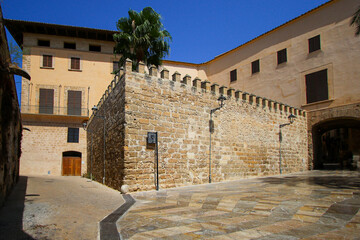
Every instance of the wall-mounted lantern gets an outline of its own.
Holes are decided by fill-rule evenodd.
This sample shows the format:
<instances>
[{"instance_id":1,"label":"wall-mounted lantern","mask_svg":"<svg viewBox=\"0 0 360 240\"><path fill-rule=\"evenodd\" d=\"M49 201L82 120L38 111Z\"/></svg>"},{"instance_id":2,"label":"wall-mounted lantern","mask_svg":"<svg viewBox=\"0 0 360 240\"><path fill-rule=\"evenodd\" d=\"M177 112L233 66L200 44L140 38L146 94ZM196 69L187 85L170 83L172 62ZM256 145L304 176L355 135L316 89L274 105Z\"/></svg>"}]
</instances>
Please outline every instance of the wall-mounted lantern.
<instances>
[{"instance_id":1,"label":"wall-mounted lantern","mask_svg":"<svg viewBox=\"0 0 360 240\"><path fill-rule=\"evenodd\" d=\"M212 118L213 113L217 112L216 111L221 109L224 105L224 101L228 99L225 96L221 95L217 100L219 103L219 107L215 108L210 110L209 130L210 134L209 154L209 182L210 184L212 180L211 171L212 173L211 166L211 136L214 131L214 124Z\"/></svg>"},{"instance_id":2,"label":"wall-mounted lantern","mask_svg":"<svg viewBox=\"0 0 360 240\"><path fill-rule=\"evenodd\" d=\"M281 150L282 134L282 130L281 130L282 128L291 124L293 124L294 120L295 120L296 116L292 114L291 113L288 117L289 122L288 123L280 124L279 127L279 144L280 142L279 147L279 170L281 175L282 173L282 159Z\"/></svg>"}]
</instances>

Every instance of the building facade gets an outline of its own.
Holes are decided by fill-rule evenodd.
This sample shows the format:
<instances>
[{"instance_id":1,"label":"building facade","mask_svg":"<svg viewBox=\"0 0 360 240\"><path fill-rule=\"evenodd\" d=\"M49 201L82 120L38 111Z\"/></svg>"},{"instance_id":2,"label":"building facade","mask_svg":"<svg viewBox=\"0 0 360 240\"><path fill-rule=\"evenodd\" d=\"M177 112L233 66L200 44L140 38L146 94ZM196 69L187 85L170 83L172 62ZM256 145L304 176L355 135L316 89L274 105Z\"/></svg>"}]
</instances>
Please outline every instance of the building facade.
<instances>
[{"instance_id":1,"label":"building facade","mask_svg":"<svg viewBox=\"0 0 360 240\"><path fill-rule=\"evenodd\" d=\"M332 0L262 35L205 63L198 64L173 61L165 61L155 76L160 77L160 72L166 68L173 80L180 79L191 81L197 78L228 88L224 94L231 93L235 89L242 93L256 94L267 100L286 104L307 111L308 149L309 168L356 168L360 153L360 83L359 79L360 73L360 38L355 37L355 27L350 25L350 21L360 2L351 0ZM22 174L36 173L62 175L70 162L78 162L81 154L81 173L86 172L86 162L83 158L86 154L86 133L81 127L81 123L88 120L90 108L99 102L113 77L112 73L116 59L112 53L114 44L111 31L10 20L6 20L6 26L24 51L23 67L31 74L33 81L23 80L21 108L24 125L32 130L24 134L23 153L20 170ZM75 163L71 163L72 168L77 168Z\"/></svg>"},{"instance_id":2,"label":"building facade","mask_svg":"<svg viewBox=\"0 0 360 240\"><path fill-rule=\"evenodd\" d=\"M20 174L80 175L87 172L86 160L86 135L82 123L88 120L91 107L100 99L106 87L113 77L113 67L117 68L113 51L114 44L112 38L114 32L110 31L75 27L11 20L6 20L6 25L9 30L23 50L23 68L31 74L32 82L22 78L21 110L23 125L31 130L24 132L22 147L22 154L20 170Z\"/></svg>"}]
</instances>

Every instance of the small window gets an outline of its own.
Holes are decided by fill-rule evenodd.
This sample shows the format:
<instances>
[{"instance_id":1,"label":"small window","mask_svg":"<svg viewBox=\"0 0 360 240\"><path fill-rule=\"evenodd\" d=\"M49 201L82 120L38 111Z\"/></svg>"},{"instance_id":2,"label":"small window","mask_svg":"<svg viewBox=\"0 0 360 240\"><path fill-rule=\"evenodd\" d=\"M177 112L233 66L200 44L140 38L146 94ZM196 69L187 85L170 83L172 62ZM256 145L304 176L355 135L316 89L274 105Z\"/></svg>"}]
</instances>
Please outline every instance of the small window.
<instances>
[{"instance_id":1,"label":"small window","mask_svg":"<svg viewBox=\"0 0 360 240\"><path fill-rule=\"evenodd\" d=\"M235 69L231 71L230 74L230 82L234 82L237 81L237 70Z\"/></svg>"},{"instance_id":2,"label":"small window","mask_svg":"<svg viewBox=\"0 0 360 240\"><path fill-rule=\"evenodd\" d=\"M260 72L260 68L259 59L255 61L253 61L251 65L252 65L252 74L254 74Z\"/></svg>"},{"instance_id":3,"label":"small window","mask_svg":"<svg viewBox=\"0 0 360 240\"><path fill-rule=\"evenodd\" d=\"M119 67L119 62L117 61L113 61L113 73L117 73L118 72L120 68Z\"/></svg>"},{"instance_id":4,"label":"small window","mask_svg":"<svg viewBox=\"0 0 360 240\"><path fill-rule=\"evenodd\" d=\"M287 48L283 49L277 52L277 55L278 65L282 63L288 62L287 61L287 49L285 49Z\"/></svg>"},{"instance_id":5,"label":"small window","mask_svg":"<svg viewBox=\"0 0 360 240\"><path fill-rule=\"evenodd\" d=\"M305 75L306 87L306 99L308 104L320 101L328 100L328 80L327 69L325 69L320 71Z\"/></svg>"},{"instance_id":6,"label":"small window","mask_svg":"<svg viewBox=\"0 0 360 240\"><path fill-rule=\"evenodd\" d=\"M49 47L50 47L50 41L48 40L38 40L38 46Z\"/></svg>"},{"instance_id":7,"label":"small window","mask_svg":"<svg viewBox=\"0 0 360 240\"><path fill-rule=\"evenodd\" d=\"M71 69L74 70L80 70L80 58L76 57L71 57Z\"/></svg>"},{"instance_id":8,"label":"small window","mask_svg":"<svg viewBox=\"0 0 360 240\"><path fill-rule=\"evenodd\" d=\"M308 39L309 49L309 53L316 51L321 49L320 40L320 35L318 35L312 38Z\"/></svg>"},{"instance_id":9,"label":"small window","mask_svg":"<svg viewBox=\"0 0 360 240\"><path fill-rule=\"evenodd\" d=\"M101 46L99 45L89 45L89 51L100 52L101 52Z\"/></svg>"},{"instance_id":10,"label":"small window","mask_svg":"<svg viewBox=\"0 0 360 240\"><path fill-rule=\"evenodd\" d=\"M53 66L53 56L51 55L43 55L43 62L42 67L47 68L52 68Z\"/></svg>"},{"instance_id":11,"label":"small window","mask_svg":"<svg viewBox=\"0 0 360 240\"><path fill-rule=\"evenodd\" d=\"M74 43L64 42L64 48L69 49L76 49L76 43Z\"/></svg>"},{"instance_id":12,"label":"small window","mask_svg":"<svg viewBox=\"0 0 360 240\"><path fill-rule=\"evenodd\" d=\"M79 141L79 128L68 128L68 133L67 142L72 143L78 143Z\"/></svg>"}]
</instances>

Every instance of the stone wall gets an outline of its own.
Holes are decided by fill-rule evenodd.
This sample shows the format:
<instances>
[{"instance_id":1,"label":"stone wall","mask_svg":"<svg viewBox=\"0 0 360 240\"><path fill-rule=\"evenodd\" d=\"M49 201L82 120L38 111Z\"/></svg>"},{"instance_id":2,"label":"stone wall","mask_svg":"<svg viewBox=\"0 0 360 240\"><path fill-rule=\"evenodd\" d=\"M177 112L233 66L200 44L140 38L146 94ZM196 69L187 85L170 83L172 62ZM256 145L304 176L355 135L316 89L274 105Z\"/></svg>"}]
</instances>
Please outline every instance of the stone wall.
<instances>
[{"instance_id":1,"label":"stone wall","mask_svg":"<svg viewBox=\"0 0 360 240\"><path fill-rule=\"evenodd\" d=\"M158 132L159 140L159 170L160 188L168 188L209 182L209 157L210 137L209 128L210 110L218 107L218 98L222 93L228 97L223 108L213 113L214 131L211 137L211 165L212 183L243 178L279 174L280 170L279 159L279 125L288 122L287 116L292 113L298 117L293 124L282 128L282 172L287 173L307 170L308 161L307 124L305 112L274 101L232 89L220 88L215 84L211 86L209 82L198 79L191 80L185 76L181 82L176 75L170 80L146 75L140 66L139 73L130 72L131 64L121 78L115 79L98 104L99 109L98 116L106 115L106 185L119 189L123 184L128 185L130 192L155 189L155 152L146 142L148 132ZM99 182L102 176L101 172L103 158L102 133L103 121L92 116L89 122L89 129L94 132L93 147L94 174ZM165 69L161 75L168 79L168 74ZM88 147L91 140L88 136Z\"/></svg>"},{"instance_id":2,"label":"stone wall","mask_svg":"<svg viewBox=\"0 0 360 240\"><path fill-rule=\"evenodd\" d=\"M21 152L20 147L22 134L22 130L19 106L16 91L14 78L12 74L11 75L9 66L11 62L7 42L5 30L3 26L3 17L0 5L0 77L1 81L0 88L0 142L1 140L0 149L0 206L2 206L6 197L14 186L18 180L19 174L19 160Z\"/></svg>"}]
</instances>

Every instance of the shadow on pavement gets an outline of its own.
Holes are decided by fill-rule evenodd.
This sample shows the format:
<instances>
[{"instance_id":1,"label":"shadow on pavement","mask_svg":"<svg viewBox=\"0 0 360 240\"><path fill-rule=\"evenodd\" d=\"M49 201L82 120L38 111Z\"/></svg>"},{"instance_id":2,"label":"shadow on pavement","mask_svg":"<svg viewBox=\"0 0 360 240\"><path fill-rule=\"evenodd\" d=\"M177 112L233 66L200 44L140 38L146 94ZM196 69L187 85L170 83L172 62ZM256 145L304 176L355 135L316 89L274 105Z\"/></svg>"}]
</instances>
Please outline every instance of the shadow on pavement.
<instances>
[{"instance_id":1,"label":"shadow on pavement","mask_svg":"<svg viewBox=\"0 0 360 240\"><path fill-rule=\"evenodd\" d=\"M23 215L25 204L26 191L27 185L27 181L28 177L24 176L20 176L19 180L5 202L2 208L0 208L0 240L6 240L10 239L14 240L27 239L35 239L23 231Z\"/></svg>"},{"instance_id":2,"label":"shadow on pavement","mask_svg":"<svg viewBox=\"0 0 360 240\"><path fill-rule=\"evenodd\" d=\"M274 184L285 184L288 186L296 186L301 183L305 183L311 185L318 185L323 186L328 188L355 189L359 190L360 186L360 175L356 172L348 176L343 176L340 174L338 175L335 173L328 176L324 175L320 175L323 172L319 171L320 174L318 176L289 176L278 178L280 177L267 177L261 180L265 183Z\"/></svg>"}]
</instances>

